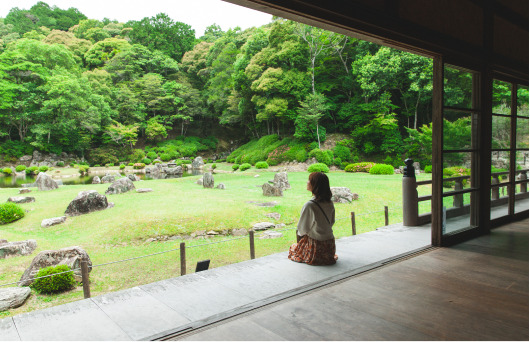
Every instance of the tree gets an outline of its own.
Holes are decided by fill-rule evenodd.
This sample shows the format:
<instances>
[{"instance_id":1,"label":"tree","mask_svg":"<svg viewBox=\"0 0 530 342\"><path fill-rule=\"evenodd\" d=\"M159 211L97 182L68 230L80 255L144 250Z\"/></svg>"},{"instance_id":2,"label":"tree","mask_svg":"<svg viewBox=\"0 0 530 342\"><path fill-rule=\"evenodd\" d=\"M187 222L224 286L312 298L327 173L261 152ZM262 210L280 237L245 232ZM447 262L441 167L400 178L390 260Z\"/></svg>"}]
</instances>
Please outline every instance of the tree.
<instances>
[{"instance_id":1,"label":"tree","mask_svg":"<svg viewBox=\"0 0 530 342\"><path fill-rule=\"evenodd\" d=\"M92 68L97 67L101 67L110 61L113 57L121 52L130 49L130 44L126 40L114 38L108 38L94 44L85 54L84 58L88 67Z\"/></svg>"},{"instance_id":2,"label":"tree","mask_svg":"<svg viewBox=\"0 0 530 342\"><path fill-rule=\"evenodd\" d=\"M329 106L326 102L326 98L321 94L315 93L317 94L308 94L304 100L300 102L300 107L298 111L298 116L295 121L296 125L296 131L294 137L303 140L312 140L316 134L316 136L318 143L318 148L321 148L320 142L321 140L321 135L319 131L319 121L329 108ZM308 128L312 134L309 137L306 131Z\"/></svg>"},{"instance_id":3,"label":"tree","mask_svg":"<svg viewBox=\"0 0 530 342\"><path fill-rule=\"evenodd\" d=\"M118 122L114 122L114 123L108 126L105 131L105 135L112 141L121 146L125 146L129 145L132 151L134 145L137 141L138 135L137 133L138 129L138 125L124 125Z\"/></svg>"},{"instance_id":4,"label":"tree","mask_svg":"<svg viewBox=\"0 0 530 342\"><path fill-rule=\"evenodd\" d=\"M160 13L155 16L150 18L146 17L139 21L130 21L125 25L133 29L129 34L132 43L137 43L145 46L152 50L160 50L177 61L180 62L184 53L191 50L195 42L195 33L191 26L180 22L175 22L166 14Z\"/></svg>"}]
</instances>

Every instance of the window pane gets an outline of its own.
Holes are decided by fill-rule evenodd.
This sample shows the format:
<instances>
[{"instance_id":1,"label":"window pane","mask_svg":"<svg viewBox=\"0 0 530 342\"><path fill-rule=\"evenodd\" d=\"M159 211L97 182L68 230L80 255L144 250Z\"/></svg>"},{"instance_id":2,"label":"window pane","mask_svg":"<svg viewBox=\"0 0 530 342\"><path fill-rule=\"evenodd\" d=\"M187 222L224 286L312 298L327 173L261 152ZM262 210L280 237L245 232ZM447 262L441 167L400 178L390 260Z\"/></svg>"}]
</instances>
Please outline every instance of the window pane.
<instances>
[{"instance_id":1,"label":"window pane","mask_svg":"<svg viewBox=\"0 0 530 342\"><path fill-rule=\"evenodd\" d=\"M444 106L472 109L472 73L463 71L446 66L444 70Z\"/></svg>"},{"instance_id":2,"label":"window pane","mask_svg":"<svg viewBox=\"0 0 530 342\"><path fill-rule=\"evenodd\" d=\"M493 113L511 115L511 97L512 85L509 83L497 80L493 80L493 95L492 93L493 100Z\"/></svg>"},{"instance_id":3,"label":"window pane","mask_svg":"<svg viewBox=\"0 0 530 342\"><path fill-rule=\"evenodd\" d=\"M492 115L492 149L509 149L510 147L511 121L511 117L498 116Z\"/></svg>"},{"instance_id":4,"label":"window pane","mask_svg":"<svg viewBox=\"0 0 530 342\"><path fill-rule=\"evenodd\" d=\"M468 113L449 111L444 112L443 129L443 150L468 149L472 149L471 115Z\"/></svg>"},{"instance_id":5,"label":"window pane","mask_svg":"<svg viewBox=\"0 0 530 342\"><path fill-rule=\"evenodd\" d=\"M471 203L472 199L474 200L478 200L477 193L468 193L463 195L464 197L464 204L459 207L455 207L451 205L451 196L444 198L444 206L443 204L445 214L444 217L445 219L443 223L443 234L445 235L469 229L476 228L476 223L474 222L470 213Z\"/></svg>"},{"instance_id":6,"label":"window pane","mask_svg":"<svg viewBox=\"0 0 530 342\"><path fill-rule=\"evenodd\" d=\"M497 184L503 183L507 183L509 180L510 156L510 152L506 151L493 151L491 158L492 185Z\"/></svg>"},{"instance_id":7,"label":"window pane","mask_svg":"<svg viewBox=\"0 0 530 342\"><path fill-rule=\"evenodd\" d=\"M444 167L443 172L443 193L457 190L461 190L470 187L471 164L472 152L462 152L460 153L444 153L443 158ZM463 195L458 195L459 197L455 199L456 203L460 203Z\"/></svg>"},{"instance_id":8,"label":"window pane","mask_svg":"<svg viewBox=\"0 0 530 342\"><path fill-rule=\"evenodd\" d=\"M529 168L529 152L528 150L526 151L517 151L516 154L516 162L517 168L516 166L516 171L524 170L528 170Z\"/></svg>"},{"instance_id":9,"label":"window pane","mask_svg":"<svg viewBox=\"0 0 530 342\"><path fill-rule=\"evenodd\" d=\"M515 207L515 213L521 212L529 209L529 194L528 192L529 186L528 182L516 184ZM516 163L517 167L516 174L516 180L528 180L528 161L529 151L516 151Z\"/></svg>"},{"instance_id":10,"label":"window pane","mask_svg":"<svg viewBox=\"0 0 530 342\"><path fill-rule=\"evenodd\" d=\"M526 86L518 85L517 98L518 107L517 110L517 115L522 116L529 116L529 96L528 87Z\"/></svg>"},{"instance_id":11,"label":"window pane","mask_svg":"<svg viewBox=\"0 0 530 342\"><path fill-rule=\"evenodd\" d=\"M529 146L529 120L524 118L517 118L516 135L516 148L528 148Z\"/></svg>"}]
</instances>

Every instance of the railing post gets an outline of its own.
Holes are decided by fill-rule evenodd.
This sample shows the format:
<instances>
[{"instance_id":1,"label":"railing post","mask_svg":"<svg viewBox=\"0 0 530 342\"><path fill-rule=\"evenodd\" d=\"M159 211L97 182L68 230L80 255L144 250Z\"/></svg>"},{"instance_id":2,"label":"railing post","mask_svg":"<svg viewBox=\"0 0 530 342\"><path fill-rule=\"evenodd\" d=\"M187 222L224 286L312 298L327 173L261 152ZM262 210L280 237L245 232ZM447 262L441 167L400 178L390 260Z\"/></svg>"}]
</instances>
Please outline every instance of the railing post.
<instances>
[{"instance_id":1,"label":"railing post","mask_svg":"<svg viewBox=\"0 0 530 342\"><path fill-rule=\"evenodd\" d=\"M453 207L460 208L464 206L464 203L463 194L457 194L453 196ZM461 179L456 179L455 182L454 190L458 191L463 189L463 180Z\"/></svg>"},{"instance_id":2,"label":"railing post","mask_svg":"<svg viewBox=\"0 0 530 342\"><path fill-rule=\"evenodd\" d=\"M491 192L492 190L491 199L492 200L498 200L499 198L499 187L492 187ZM494 175L496 176L492 176L491 184L494 185L499 184L498 176Z\"/></svg>"},{"instance_id":3,"label":"railing post","mask_svg":"<svg viewBox=\"0 0 530 342\"><path fill-rule=\"evenodd\" d=\"M352 235L356 235L356 225L355 218L355 214L352 210L351 215L351 219L352 231Z\"/></svg>"},{"instance_id":4,"label":"railing post","mask_svg":"<svg viewBox=\"0 0 530 342\"><path fill-rule=\"evenodd\" d=\"M83 286L84 298L86 299L91 297L90 291L89 278L88 264L86 260L82 259L80 263L81 269L82 282Z\"/></svg>"},{"instance_id":5,"label":"railing post","mask_svg":"<svg viewBox=\"0 0 530 342\"><path fill-rule=\"evenodd\" d=\"M418 196L415 172L412 159L409 158L405 160L406 167L405 165L402 184L403 226L418 226Z\"/></svg>"},{"instance_id":6,"label":"railing post","mask_svg":"<svg viewBox=\"0 0 530 342\"><path fill-rule=\"evenodd\" d=\"M181 276L186 274L186 259L185 244L186 243L182 242L180 244L180 272Z\"/></svg>"},{"instance_id":7,"label":"railing post","mask_svg":"<svg viewBox=\"0 0 530 342\"><path fill-rule=\"evenodd\" d=\"M388 226L389 224L389 217L388 206L384 206L385 222L385 226Z\"/></svg>"},{"instance_id":8,"label":"railing post","mask_svg":"<svg viewBox=\"0 0 530 342\"><path fill-rule=\"evenodd\" d=\"M250 253L250 257L251 259L255 259L255 253L254 236L254 232L255 231L251 230L249 232Z\"/></svg>"},{"instance_id":9,"label":"railing post","mask_svg":"<svg viewBox=\"0 0 530 342\"><path fill-rule=\"evenodd\" d=\"M528 192L527 189L527 183L520 183L520 191L521 193L525 193ZM519 174L519 180L527 180L527 176L525 171Z\"/></svg>"}]
</instances>

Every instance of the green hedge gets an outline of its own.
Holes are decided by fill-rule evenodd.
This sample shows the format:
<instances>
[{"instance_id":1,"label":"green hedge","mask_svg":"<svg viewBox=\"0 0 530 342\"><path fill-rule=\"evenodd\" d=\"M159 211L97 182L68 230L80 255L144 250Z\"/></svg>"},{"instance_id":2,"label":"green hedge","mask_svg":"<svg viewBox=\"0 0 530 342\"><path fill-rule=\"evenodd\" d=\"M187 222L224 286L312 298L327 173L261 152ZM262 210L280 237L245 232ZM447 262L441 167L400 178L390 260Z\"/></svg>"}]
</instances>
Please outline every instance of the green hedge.
<instances>
[{"instance_id":1,"label":"green hedge","mask_svg":"<svg viewBox=\"0 0 530 342\"><path fill-rule=\"evenodd\" d=\"M371 168L376 164L372 162L361 162L359 163L350 164L345 167L345 171L348 172L369 172Z\"/></svg>"},{"instance_id":2,"label":"green hedge","mask_svg":"<svg viewBox=\"0 0 530 342\"><path fill-rule=\"evenodd\" d=\"M425 165L424 172L427 173L432 173L432 165L427 165L426 167Z\"/></svg>"},{"instance_id":3,"label":"green hedge","mask_svg":"<svg viewBox=\"0 0 530 342\"><path fill-rule=\"evenodd\" d=\"M56 266L52 266L40 269L36 275L36 280L29 286L38 292L47 294L52 293L62 292L71 289L75 287L76 283L73 272L67 272L71 269L66 265L58 265ZM38 278L43 277L45 278Z\"/></svg>"},{"instance_id":4,"label":"green hedge","mask_svg":"<svg viewBox=\"0 0 530 342\"><path fill-rule=\"evenodd\" d=\"M8 167L5 168L4 169L3 167L2 172L7 175L11 175L12 173L12 169Z\"/></svg>"},{"instance_id":5,"label":"green hedge","mask_svg":"<svg viewBox=\"0 0 530 342\"><path fill-rule=\"evenodd\" d=\"M21 172L25 170L26 170L27 167L24 165L18 165L17 167L16 165L16 169L15 167L16 172Z\"/></svg>"},{"instance_id":6,"label":"green hedge","mask_svg":"<svg viewBox=\"0 0 530 342\"><path fill-rule=\"evenodd\" d=\"M25 212L19 205L12 202L8 202L0 204L0 224L6 224L20 219L24 217L25 216Z\"/></svg>"},{"instance_id":7,"label":"green hedge","mask_svg":"<svg viewBox=\"0 0 530 342\"><path fill-rule=\"evenodd\" d=\"M266 161L260 161L255 164L256 169L265 169L269 168L269 166Z\"/></svg>"},{"instance_id":8,"label":"green hedge","mask_svg":"<svg viewBox=\"0 0 530 342\"><path fill-rule=\"evenodd\" d=\"M325 173L329 172L329 168L326 164L322 163L317 163L310 165L307 170L309 172L321 172Z\"/></svg>"},{"instance_id":9,"label":"green hedge","mask_svg":"<svg viewBox=\"0 0 530 342\"><path fill-rule=\"evenodd\" d=\"M233 164L232 166L232 170L235 171L239 169L240 165L236 163L237 164Z\"/></svg>"},{"instance_id":10,"label":"green hedge","mask_svg":"<svg viewBox=\"0 0 530 342\"><path fill-rule=\"evenodd\" d=\"M329 166L333 164L333 152L330 150L321 150L317 148L312 150L309 153L309 158L313 158L314 157L319 163L323 163Z\"/></svg>"},{"instance_id":11,"label":"green hedge","mask_svg":"<svg viewBox=\"0 0 530 342\"><path fill-rule=\"evenodd\" d=\"M381 175L390 175L394 174L394 168L392 165L384 164L375 164L375 165L371 167L369 172L370 174Z\"/></svg>"},{"instance_id":12,"label":"green hedge","mask_svg":"<svg viewBox=\"0 0 530 342\"><path fill-rule=\"evenodd\" d=\"M251 164L247 163L244 163L240 165L239 170L241 171L245 171L251 168Z\"/></svg>"}]
</instances>

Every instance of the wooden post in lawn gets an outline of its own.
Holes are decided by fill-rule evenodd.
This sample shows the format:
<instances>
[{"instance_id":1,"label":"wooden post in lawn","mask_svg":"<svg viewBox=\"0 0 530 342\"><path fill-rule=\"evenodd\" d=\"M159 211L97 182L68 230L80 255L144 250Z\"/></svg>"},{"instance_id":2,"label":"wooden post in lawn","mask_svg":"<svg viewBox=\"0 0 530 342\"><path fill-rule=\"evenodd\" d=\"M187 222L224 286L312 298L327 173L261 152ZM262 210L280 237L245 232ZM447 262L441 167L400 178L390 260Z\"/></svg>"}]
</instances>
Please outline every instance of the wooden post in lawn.
<instances>
[{"instance_id":1,"label":"wooden post in lawn","mask_svg":"<svg viewBox=\"0 0 530 342\"><path fill-rule=\"evenodd\" d=\"M81 267L82 282L83 286L84 298L86 299L91 297L90 292L89 278L88 265L87 261L83 258L80 263Z\"/></svg>"},{"instance_id":2,"label":"wooden post in lawn","mask_svg":"<svg viewBox=\"0 0 530 342\"><path fill-rule=\"evenodd\" d=\"M384 206L385 220L385 226L388 226L389 224L389 219L388 206Z\"/></svg>"},{"instance_id":3,"label":"wooden post in lawn","mask_svg":"<svg viewBox=\"0 0 530 342\"><path fill-rule=\"evenodd\" d=\"M180 270L181 276L186 274L186 261L185 244L186 243L182 242L180 244Z\"/></svg>"},{"instance_id":4,"label":"wooden post in lawn","mask_svg":"<svg viewBox=\"0 0 530 342\"><path fill-rule=\"evenodd\" d=\"M254 232L255 231L251 230L249 232L250 253L250 255L251 259L255 259L255 253L254 236Z\"/></svg>"},{"instance_id":5,"label":"wooden post in lawn","mask_svg":"<svg viewBox=\"0 0 530 342\"><path fill-rule=\"evenodd\" d=\"M351 215L351 219L352 231L352 235L356 235L356 227L355 218L355 214L352 210Z\"/></svg>"}]
</instances>

